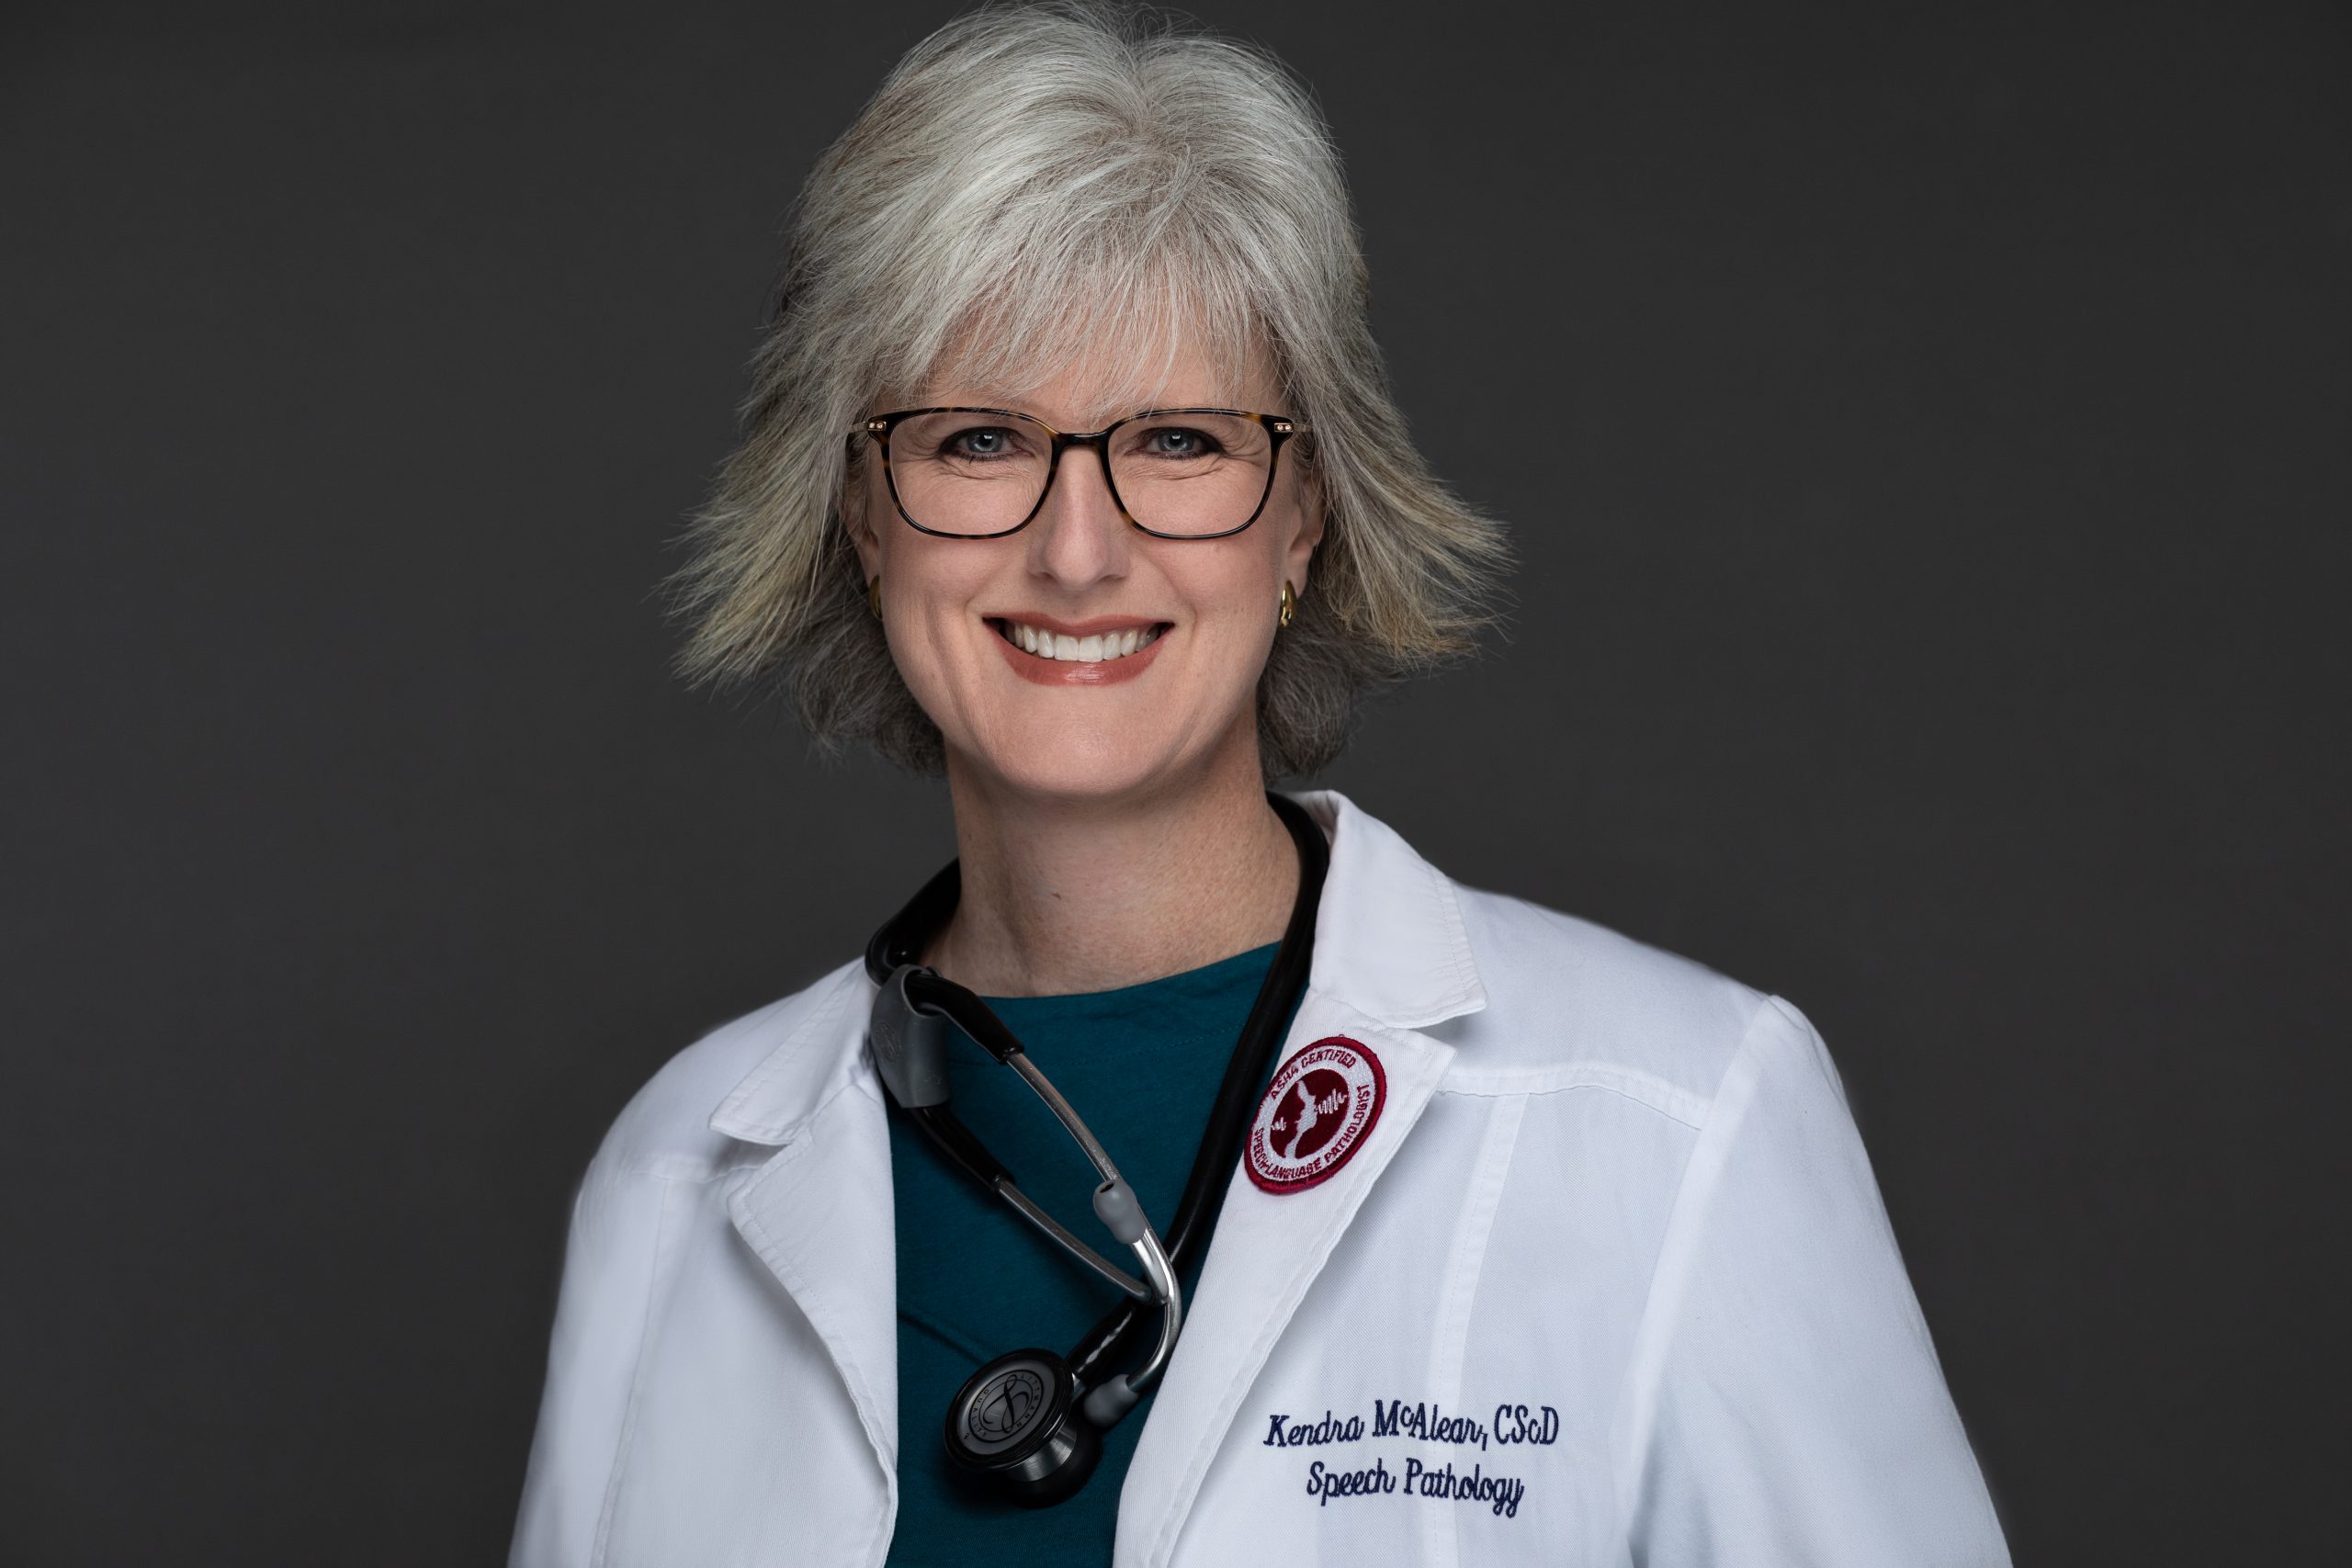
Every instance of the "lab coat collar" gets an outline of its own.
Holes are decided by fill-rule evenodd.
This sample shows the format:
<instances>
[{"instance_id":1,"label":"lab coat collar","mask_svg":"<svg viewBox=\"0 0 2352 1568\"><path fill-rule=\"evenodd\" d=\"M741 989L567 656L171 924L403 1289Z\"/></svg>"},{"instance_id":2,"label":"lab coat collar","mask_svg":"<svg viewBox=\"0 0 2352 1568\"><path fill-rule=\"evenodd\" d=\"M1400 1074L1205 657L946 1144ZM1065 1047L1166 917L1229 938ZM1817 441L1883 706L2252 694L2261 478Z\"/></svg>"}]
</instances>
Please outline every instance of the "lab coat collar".
<instances>
[{"instance_id":1,"label":"lab coat collar","mask_svg":"<svg viewBox=\"0 0 2352 1568\"><path fill-rule=\"evenodd\" d=\"M732 1089L708 1120L712 1130L749 1144L788 1145L820 1111L831 1103L844 1086L874 1071L863 1049L874 990L860 959L840 967L816 983L809 1002L759 1066Z\"/></svg>"},{"instance_id":2,"label":"lab coat collar","mask_svg":"<svg viewBox=\"0 0 2352 1568\"><path fill-rule=\"evenodd\" d=\"M1395 1029L1419 1029L1485 1008L1487 999L1472 953L1453 882L1413 850L1396 831L1333 789L1290 794L1325 828L1331 840L1330 860L1317 909L1317 927L1310 976L1311 988L1342 1000L1355 1011Z\"/></svg>"}]
</instances>

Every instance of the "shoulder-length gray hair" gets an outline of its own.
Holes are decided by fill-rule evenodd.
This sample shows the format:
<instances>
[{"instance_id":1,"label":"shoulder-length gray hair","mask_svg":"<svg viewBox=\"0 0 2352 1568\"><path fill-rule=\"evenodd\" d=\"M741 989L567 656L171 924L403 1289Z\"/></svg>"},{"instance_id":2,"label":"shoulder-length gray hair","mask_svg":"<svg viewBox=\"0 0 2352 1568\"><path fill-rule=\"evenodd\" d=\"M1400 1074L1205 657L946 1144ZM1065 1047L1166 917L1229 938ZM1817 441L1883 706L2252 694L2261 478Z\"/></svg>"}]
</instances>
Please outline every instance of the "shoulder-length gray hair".
<instances>
[{"instance_id":1,"label":"shoulder-length gray hair","mask_svg":"<svg viewBox=\"0 0 2352 1568\"><path fill-rule=\"evenodd\" d=\"M1267 780L1319 770L1343 748L1360 694L1470 650L1510 558L1498 527L1447 492L1409 441L1368 327L1366 273L1336 149L1306 89L1270 53L1137 9L1067 0L979 10L951 21L911 50L810 175L797 205L777 310L757 354L741 441L684 536L692 558L672 579L675 608L693 624L678 669L695 683L780 676L810 735L829 751L859 738L919 773L942 771L943 739L902 682L865 593L841 507L861 473L846 435L883 394L906 392L947 369L996 388L1033 387L1080 359L1134 367L1131 385L1103 389L1104 402L1148 390L1182 341L1229 369L1261 353L1309 435L1295 445L1327 517L1317 566L1292 626L1277 636L1257 692L1261 764Z\"/></svg>"}]
</instances>

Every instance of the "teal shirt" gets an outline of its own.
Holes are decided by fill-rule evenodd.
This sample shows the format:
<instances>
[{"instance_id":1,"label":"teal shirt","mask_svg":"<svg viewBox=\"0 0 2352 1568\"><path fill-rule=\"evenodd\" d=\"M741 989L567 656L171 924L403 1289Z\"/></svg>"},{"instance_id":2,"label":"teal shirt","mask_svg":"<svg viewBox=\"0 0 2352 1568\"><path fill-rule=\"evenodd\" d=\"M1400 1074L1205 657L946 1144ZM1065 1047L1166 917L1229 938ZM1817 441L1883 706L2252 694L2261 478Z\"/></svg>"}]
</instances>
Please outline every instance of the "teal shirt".
<instances>
[{"instance_id":1,"label":"teal shirt","mask_svg":"<svg viewBox=\"0 0 2352 1568\"><path fill-rule=\"evenodd\" d=\"M1045 1509L1019 1508L947 1461L941 1436L950 1397L980 1364L1013 1348L1044 1348L1062 1356L1122 1298L947 1162L923 1134L894 1110L889 1118L898 1275L899 1510L888 1563L984 1568L1005 1564L1109 1562L1124 1473L1149 1410L1149 1399L1105 1435L1100 1468L1074 1497ZM1279 944L1269 944L1199 968L1113 991L986 1000L1094 1133L1161 1230L1170 1223L1222 1077ZM1114 1261L1131 1262L1092 1215L1089 1201L1098 1179L1076 1144L1023 1081L956 1031L949 1070L956 1112L1036 1201ZM1198 1269L1198 1253L1182 1277L1188 1291Z\"/></svg>"}]
</instances>

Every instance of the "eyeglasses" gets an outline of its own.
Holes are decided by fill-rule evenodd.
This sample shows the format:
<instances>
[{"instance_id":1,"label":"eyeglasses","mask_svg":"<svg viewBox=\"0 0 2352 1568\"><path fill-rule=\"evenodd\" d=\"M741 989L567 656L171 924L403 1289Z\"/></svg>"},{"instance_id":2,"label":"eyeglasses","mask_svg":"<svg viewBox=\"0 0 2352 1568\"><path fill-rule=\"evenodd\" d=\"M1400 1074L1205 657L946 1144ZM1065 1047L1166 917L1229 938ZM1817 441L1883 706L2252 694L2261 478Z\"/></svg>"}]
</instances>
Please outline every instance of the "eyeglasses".
<instances>
[{"instance_id":1,"label":"eyeglasses","mask_svg":"<svg viewBox=\"0 0 2352 1568\"><path fill-rule=\"evenodd\" d=\"M1145 533L1166 538L1213 538L1237 534L1253 524L1270 496L1281 446L1308 427L1286 416L1218 408L1148 409L1092 434L1061 434L1030 415L1000 409L944 407L873 414L850 434L872 436L881 451L886 478L901 518L920 531L946 537L1000 537L1023 528L1040 511L1063 452L1073 446L1092 446L1102 458L1111 494L1124 519Z\"/></svg>"}]
</instances>

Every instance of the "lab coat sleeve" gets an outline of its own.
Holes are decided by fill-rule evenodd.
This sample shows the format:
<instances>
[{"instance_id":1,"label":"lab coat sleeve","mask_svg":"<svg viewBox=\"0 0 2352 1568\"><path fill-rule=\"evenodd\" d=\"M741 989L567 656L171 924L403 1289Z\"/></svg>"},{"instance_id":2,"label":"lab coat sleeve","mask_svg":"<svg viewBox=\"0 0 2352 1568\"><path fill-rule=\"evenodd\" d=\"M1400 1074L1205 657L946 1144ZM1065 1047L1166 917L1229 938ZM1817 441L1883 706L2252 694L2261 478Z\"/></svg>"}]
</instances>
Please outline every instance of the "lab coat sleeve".
<instances>
[{"instance_id":1,"label":"lab coat sleeve","mask_svg":"<svg viewBox=\"0 0 2352 1568\"><path fill-rule=\"evenodd\" d=\"M621 1168L610 1137L577 1188L567 1239L544 1388L510 1556L511 1568L583 1568L594 1560L609 1483L624 1438L653 1290L670 1184L655 1175Z\"/></svg>"},{"instance_id":2,"label":"lab coat sleeve","mask_svg":"<svg viewBox=\"0 0 2352 1568\"><path fill-rule=\"evenodd\" d=\"M1762 1002L1723 1079L1686 1167L1660 1250L1627 1387L1627 1507L1634 1562L1647 1568L1745 1568L1783 1564L1819 1568L1984 1568L2009 1563L1998 1519L1941 1372L1838 1077L1819 1035L1795 1008L1775 997Z\"/></svg>"}]
</instances>

